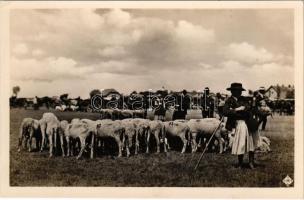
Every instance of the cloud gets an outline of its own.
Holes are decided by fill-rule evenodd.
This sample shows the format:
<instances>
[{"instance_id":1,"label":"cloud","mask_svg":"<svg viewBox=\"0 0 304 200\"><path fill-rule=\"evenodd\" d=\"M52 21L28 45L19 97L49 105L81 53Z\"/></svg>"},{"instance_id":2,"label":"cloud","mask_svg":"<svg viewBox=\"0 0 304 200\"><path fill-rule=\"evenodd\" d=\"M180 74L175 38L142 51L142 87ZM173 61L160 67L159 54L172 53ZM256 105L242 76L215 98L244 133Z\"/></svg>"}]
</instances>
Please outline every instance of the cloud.
<instances>
[{"instance_id":1,"label":"cloud","mask_svg":"<svg viewBox=\"0 0 304 200\"><path fill-rule=\"evenodd\" d=\"M129 60L119 61L111 60L107 61L103 61L94 65L89 66L95 71L92 73L107 74L114 74L131 75L135 75L142 74L146 72L147 72L145 68L141 68L136 62L136 61L131 59Z\"/></svg>"},{"instance_id":2,"label":"cloud","mask_svg":"<svg viewBox=\"0 0 304 200\"><path fill-rule=\"evenodd\" d=\"M24 43L20 43L16 45L15 45L13 49L13 53L17 55L24 55L28 53L29 51L29 50L26 44Z\"/></svg>"},{"instance_id":3,"label":"cloud","mask_svg":"<svg viewBox=\"0 0 304 200\"><path fill-rule=\"evenodd\" d=\"M108 25L113 27L122 28L128 25L131 21L131 15L127 12L123 11L119 9L113 9L113 10L105 14L104 17L105 20Z\"/></svg>"},{"instance_id":4,"label":"cloud","mask_svg":"<svg viewBox=\"0 0 304 200\"><path fill-rule=\"evenodd\" d=\"M95 13L93 9L81 9L80 12L81 25L85 25L86 28L94 30L98 30L104 23L104 19L99 16L99 15ZM71 13L71 15L75 15L73 14ZM63 17L65 17L64 14Z\"/></svg>"},{"instance_id":5,"label":"cloud","mask_svg":"<svg viewBox=\"0 0 304 200\"><path fill-rule=\"evenodd\" d=\"M40 56L44 54L45 52L40 49L35 49L32 51L32 55L35 56Z\"/></svg>"},{"instance_id":6,"label":"cloud","mask_svg":"<svg viewBox=\"0 0 304 200\"><path fill-rule=\"evenodd\" d=\"M109 57L113 58L118 57L125 56L127 53L124 47L120 46L108 46L110 47L106 47L103 49L98 50L99 55L103 56L104 57Z\"/></svg>"},{"instance_id":7,"label":"cloud","mask_svg":"<svg viewBox=\"0 0 304 200\"><path fill-rule=\"evenodd\" d=\"M246 66L250 66L258 64L275 63L285 64L292 65L293 60L291 56L287 56L282 54L274 54L271 52L262 47L257 47L252 44L250 44L246 42L241 42L243 43L231 43L228 45L223 47L221 50L220 54L222 54L226 59L238 61Z\"/></svg>"},{"instance_id":8,"label":"cloud","mask_svg":"<svg viewBox=\"0 0 304 200\"><path fill-rule=\"evenodd\" d=\"M136 60L143 66L149 67L153 65L158 68L163 68L159 65L175 66L179 63L194 63L204 58L199 58L206 54L204 50L211 43L215 41L215 35L214 31L192 23L185 20L181 20L176 23L170 20L166 20L157 18L139 17L134 17L128 12L119 9L109 10L101 14L92 9L82 9L78 10L59 10L55 13L41 13L36 10L24 11L21 25L19 21L21 13L13 13L12 22L12 28L15 30L12 35L13 42L26 41L30 44L31 48L35 48L45 52L44 56L53 57L65 57L72 58L78 62L87 65L94 64L113 58L120 60L127 59L132 59ZM32 28L22 29L24 24ZM18 30L23 30L23 35L19 35Z\"/></svg>"},{"instance_id":9,"label":"cloud","mask_svg":"<svg viewBox=\"0 0 304 200\"><path fill-rule=\"evenodd\" d=\"M179 39L183 41L183 42L187 42L189 46L189 41L191 45L204 45L202 44L213 42L215 39L215 35L213 30L208 30L198 25L195 25L189 22L183 20L179 21L177 26L175 29L177 37L177 39ZM191 40L188 39L192 38L191 39Z\"/></svg>"},{"instance_id":10,"label":"cloud","mask_svg":"<svg viewBox=\"0 0 304 200\"><path fill-rule=\"evenodd\" d=\"M200 62L198 65L203 69L212 69L215 67L211 65L206 63Z\"/></svg>"},{"instance_id":11,"label":"cloud","mask_svg":"<svg viewBox=\"0 0 304 200\"><path fill-rule=\"evenodd\" d=\"M241 43L232 43L230 44L226 47L224 47L223 53L226 58L236 60L246 64L261 63L266 63L271 61L274 59L274 55L263 48L257 48L254 46L245 42Z\"/></svg>"},{"instance_id":12,"label":"cloud","mask_svg":"<svg viewBox=\"0 0 304 200\"><path fill-rule=\"evenodd\" d=\"M63 88L70 90L66 85L78 83L91 88L99 87L116 87L120 90L128 90L154 88L158 88L164 85L176 90L181 88L198 89L206 85L216 89L228 85L234 81L239 81L252 86L276 82L287 83L293 81L293 52L283 51L272 51L271 47L280 45L267 44L263 38L268 32L254 36L252 30L248 31L243 27L248 24L250 20L242 23L240 18L229 18L229 25L226 19L218 20L214 23L205 11L191 12L196 18L176 13L183 13L183 11L171 11L167 14L149 16L150 10L140 15L135 10L107 9L71 9L40 11L42 10L26 10L11 11L11 34L12 58L11 63L12 79L23 83L36 81L39 92L48 82ZM82 90L73 89L75 93L84 93L88 90L82 87ZM231 12L226 11L225 18L230 16ZM251 38L260 38L260 44ZM242 12L242 16L248 16L247 12ZM285 39L291 34L283 34ZM281 36L283 29L277 36ZM178 16L173 18L172 14ZM219 14L215 15L220 18Z\"/></svg>"},{"instance_id":13,"label":"cloud","mask_svg":"<svg viewBox=\"0 0 304 200\"><path fill-rule=\"evenodd\" d=\"M23 59L21 60L13 57L11 60L12 71L11 72L11 78L15 80L28 80L43 81L52 82L57 80L66 79L81 79L85 78L85 75L91 71L91 68L77 67L77 63L72 59L67 58L63 57L55 58L49 58L40 60L32 59Z\"/></svg>"},{"instance_id":14,"label":"cloud","mask_svg":"<svg viewBox=\"0 0 304 200\"><path fill-rule=\"evenodd\" d=\"M274 62L262 64L254 64L249 67L245 67L237 61L233 60L228 60L221 63L219 69L214 71L218 73L218 76L220 76L224 79L230 80L230 82L241 82L251 88L248 89L255 89L261 86L265 86L266 87L277 83L284 84L289 84L294 82L294 68L288 65L284 65L279 63Z\"/></svg>"}]
</instances>

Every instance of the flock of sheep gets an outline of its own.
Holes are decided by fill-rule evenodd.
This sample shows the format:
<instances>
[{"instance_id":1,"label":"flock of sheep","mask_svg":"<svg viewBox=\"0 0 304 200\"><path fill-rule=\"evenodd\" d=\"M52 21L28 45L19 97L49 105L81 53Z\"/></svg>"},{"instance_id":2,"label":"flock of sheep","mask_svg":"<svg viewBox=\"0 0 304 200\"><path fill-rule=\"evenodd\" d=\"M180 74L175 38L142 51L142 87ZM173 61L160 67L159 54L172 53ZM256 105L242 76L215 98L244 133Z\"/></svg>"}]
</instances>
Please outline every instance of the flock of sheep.
<instances>
[{"instance_id":1,"label":"flock of sheep","mask_svg":"<svg viewBox=\"0 0 304 200\"><path fill-rule=\"evenodd\" d=\"M225 129L225 123L215 118L211 118L184 120L165 121L144 119L140 118L131 118L120 120L116 120L106 119L93 121L88 119L73 119L70 123L65 120L60 121L53 113L44 113L40 120L29 118L24 118L20 128L18 150L20 152L23 141L25 148L32 152L32 139L35 138L37 150L43 151L47 144L49 145L49 155L51 158L54 154L54 148L60 148L62 156L73 156L77 142L74 141L80 141L80 149L77 156L77 160L81 157L84 151L88 148L90 149L90 158L94 158L94 149L105 138L112 138L116 141L118 148L118 157L121 157L124 149L128 158L130 155L130 149L134 146L134 154L138 154L140 148L144 147L146 152L149 153L150 139L153 134L156 141L156 150L159 154L162 144L164 153L170 149L170 143L172 138L177 137L183 142L183 145L181 153L185 153L187 146L191 147L193 154L201 145L205 141L214 133L214 139L211 145L218 145L220 154L230 147L233 139L232 134ZM269 139L264 137L263 141L266 141L266 145L269 149Z\"/></svg>"}]
</instances>

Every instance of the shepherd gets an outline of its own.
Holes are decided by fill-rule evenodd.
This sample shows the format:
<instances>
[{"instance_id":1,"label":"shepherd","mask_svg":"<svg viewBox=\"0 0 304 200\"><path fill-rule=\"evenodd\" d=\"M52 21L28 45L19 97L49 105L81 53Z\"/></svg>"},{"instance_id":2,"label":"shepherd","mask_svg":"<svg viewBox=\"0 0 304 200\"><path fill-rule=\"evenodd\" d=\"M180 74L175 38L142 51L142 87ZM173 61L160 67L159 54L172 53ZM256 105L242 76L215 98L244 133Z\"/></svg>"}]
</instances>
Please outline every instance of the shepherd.
<instances>
[{"instance_id":1,"label":"shepherd","mask_svg":"<svg viewBox=\"0 0 304 200\"><path fill-rule=\"evenodd\" d=\"M241 83L232 83L230 87L226 89L231 92L231 96L226 100L223 111L224 115L227 116L226 129L231 130L229 131L234 131L234 138L232 146L232 154L239 156L238 157L238 161L237 168L243 168L243 158L245 153L249 153L249 166L252 170L254 167L254 151L258 143L258 134L255 132L249 132L246 121L250 120L251 115L250 110L250 106L246 98L242 95L242 91L245 91Z\"/></svg>"}]
</instances>

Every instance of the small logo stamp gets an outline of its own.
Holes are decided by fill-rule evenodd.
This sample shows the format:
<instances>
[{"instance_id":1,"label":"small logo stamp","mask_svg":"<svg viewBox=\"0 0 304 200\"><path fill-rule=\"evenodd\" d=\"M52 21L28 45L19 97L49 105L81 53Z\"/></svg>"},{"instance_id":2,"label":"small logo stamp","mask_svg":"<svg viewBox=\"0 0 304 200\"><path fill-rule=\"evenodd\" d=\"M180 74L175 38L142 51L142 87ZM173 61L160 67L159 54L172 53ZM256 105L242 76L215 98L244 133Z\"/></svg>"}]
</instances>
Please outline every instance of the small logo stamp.
<instances>
[{"instance_id":1,"label":"small logo stamp","mask_svg":"<svg viewBox=\"0 0 304 200\"><path fill-rule=\"evenodd\" d=\"M293 183L293 179L288 175L281 181L288 187Z\"/></svg>"}]
</instances>

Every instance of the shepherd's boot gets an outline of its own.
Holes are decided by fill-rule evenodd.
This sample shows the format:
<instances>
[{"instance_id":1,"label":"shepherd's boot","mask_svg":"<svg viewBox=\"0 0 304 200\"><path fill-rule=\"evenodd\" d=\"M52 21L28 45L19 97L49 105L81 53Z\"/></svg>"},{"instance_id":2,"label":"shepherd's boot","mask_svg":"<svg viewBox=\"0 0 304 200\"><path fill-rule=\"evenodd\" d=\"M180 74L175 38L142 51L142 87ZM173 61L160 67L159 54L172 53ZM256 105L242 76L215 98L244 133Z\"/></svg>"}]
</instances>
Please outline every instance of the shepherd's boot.
<instances>
[{"instance_id":1,"label":"shepherd's boot","mask_svg":"<svg viewBox=\"0 0 304 200\"><path fill-rule=\"evenodd\" d=\"M241 169L243 166L243 156L245 155L238 155L238 163L236 167L237 168Z\"/></svg>"}]
</instances>

